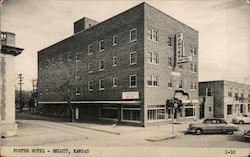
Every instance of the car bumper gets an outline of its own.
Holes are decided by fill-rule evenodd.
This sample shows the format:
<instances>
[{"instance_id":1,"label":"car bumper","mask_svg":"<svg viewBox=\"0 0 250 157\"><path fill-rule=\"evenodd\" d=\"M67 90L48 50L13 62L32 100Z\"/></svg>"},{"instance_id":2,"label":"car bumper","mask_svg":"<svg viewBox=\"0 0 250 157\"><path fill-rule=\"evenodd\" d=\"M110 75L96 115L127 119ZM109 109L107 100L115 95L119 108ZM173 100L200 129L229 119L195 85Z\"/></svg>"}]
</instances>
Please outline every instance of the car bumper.
<instances>
[{"instance_id":1,"label":"car bumper","mask_svg":"<svg viewBox=\"0 0 250 157\"><path fill-rule=\"evenodd\" d=\"M195 133L196 129L194 128L188 128L187 131L187 133Z\"/></svg>"}]
</instances>

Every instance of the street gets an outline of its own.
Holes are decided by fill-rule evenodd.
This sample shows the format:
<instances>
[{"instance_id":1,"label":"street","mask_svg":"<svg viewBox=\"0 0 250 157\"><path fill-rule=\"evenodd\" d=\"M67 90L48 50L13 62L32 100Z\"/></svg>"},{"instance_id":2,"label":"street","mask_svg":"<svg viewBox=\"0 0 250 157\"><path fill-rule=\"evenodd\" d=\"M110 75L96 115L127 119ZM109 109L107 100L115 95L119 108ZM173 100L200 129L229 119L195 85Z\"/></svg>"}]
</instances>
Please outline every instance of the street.
<instances>
[{"instance_id":1,"label":"street","mask_svg":"<svg viewBox=\"0 0 250 157\"><path fill-rule=\"evenodd\" d=\"M171 131L168 126L161 126L158 128L155 126L144 128L140 127L122 126L113 127L112 125L88 124L74 123L74 124L67 122L55 122L43 120L34 120L20 119L17 120L18 126L18 135L14 137L5 138L1 141L3 146L84 146L153 146L180 147L194 147L217 148L222 148L226 147L231 148L249 148L249 141L243 138L243 131L249 128L249 124L238 125L241 131L236 132L232 135L224 134L205 134L201 135L183 134L172 139L158 141L154 142L146 140L151 137L156 136L162 137L165 134L171 134ZM188 124L175 125L176 132L182 132ZM120 134L116 134L117 131Z\"/></svg>"}]
</instances>

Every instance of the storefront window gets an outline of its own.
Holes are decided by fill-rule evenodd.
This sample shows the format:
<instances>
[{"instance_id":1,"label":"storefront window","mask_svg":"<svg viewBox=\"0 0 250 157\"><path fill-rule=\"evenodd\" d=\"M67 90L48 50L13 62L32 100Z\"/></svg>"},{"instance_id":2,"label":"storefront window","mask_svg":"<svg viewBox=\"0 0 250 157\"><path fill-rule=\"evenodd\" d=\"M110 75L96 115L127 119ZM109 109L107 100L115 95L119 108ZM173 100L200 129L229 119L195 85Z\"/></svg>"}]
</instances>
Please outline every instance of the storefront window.
<instances>
[{"instance_id":1,"label":"storefront window","mask_svg":"<svg viewBox=\"0 0 250 157\"><path fill-rule=\"evenodd\" d=\"M165 119L165 109L149 109L148 112L148 120L160 120Z\"/></svg>"},{"instance_id":2,"label":"storefront window","mask_svg":"<svg viewBox=\"0 0 250 157\"><path fill-rule=\"evenodd\" d=\"M117 109L118 108L101 108L100 112L100 116L101 118L112 119L117 119L118 118Z\"/></svg>"},{"instance_id":3,"label":"storefront window","mask_svg":"<svg viewBox=\"0 0 250 157\"><path fill-rule=\"evenodd\" d=\"M140 110L141 112L140 108L123 108L123 115L122 119L123 118L122 120L129 121L140 121Z\"/></svg>"},{"instance_id":4,"label":"storefront window","mask_svg":"<svg viewBox=\"0 0 250 157\"><path fill-rule=\"evenodd\" d=\"M227 105L227 115L231 115L232 113L232 105Z\"/></svg>"},{"instance_id":5,"label":"storefront window","mask_svg":"<svg viewBox=\"0 0 250 157\"><path fill-rule=\"evenodd\" d=\"M194 109L192 108L185 108L185 117L194 116Z\"/></svg>"}]
</instances>

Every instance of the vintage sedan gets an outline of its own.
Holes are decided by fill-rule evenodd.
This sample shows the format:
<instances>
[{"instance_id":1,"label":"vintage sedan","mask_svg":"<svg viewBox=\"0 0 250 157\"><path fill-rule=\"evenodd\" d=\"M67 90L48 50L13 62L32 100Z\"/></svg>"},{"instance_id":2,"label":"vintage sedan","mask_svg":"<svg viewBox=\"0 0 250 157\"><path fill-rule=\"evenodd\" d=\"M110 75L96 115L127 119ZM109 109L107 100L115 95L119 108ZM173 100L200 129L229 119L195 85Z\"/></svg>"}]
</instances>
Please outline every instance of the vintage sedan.
<instances>
[{"instance_id":1,"label":"vintage sedan","mask_svg":"<svg viewBox=\"0 0 250 157\"><path fill-rule=\"evenodd\" d=\"M190 133L194 133L198 135L205 133L224 133L233 134L234 131L238 131L240 129L237 126L228 124L227 122L222 119L216 118L212 118L214 119L206 119L202 122L204 123L194 123L189 125L187 132Z\"/></svg>"},{"instance_id":2,"label":"vintage sedan","mask_svg":"<svg viewBox=\"0 0 250 157\"><path fill-rule=\"evenodd\" d=\"M245 138L250 140L250 130L245 130L244 133L244 135L243 135Z\"/></svg>"},{"instance_id":3,"label":"vintage sedan","mask_svg":"<svg viewBox=\"0 0 250 157\"><path fill-rule=\"evenodd\" d=\"M235 117L232 119L233 123L239 124L250 123L250 115L244 114L244 115L236 117Z\"/></svg>"}]
</instances>

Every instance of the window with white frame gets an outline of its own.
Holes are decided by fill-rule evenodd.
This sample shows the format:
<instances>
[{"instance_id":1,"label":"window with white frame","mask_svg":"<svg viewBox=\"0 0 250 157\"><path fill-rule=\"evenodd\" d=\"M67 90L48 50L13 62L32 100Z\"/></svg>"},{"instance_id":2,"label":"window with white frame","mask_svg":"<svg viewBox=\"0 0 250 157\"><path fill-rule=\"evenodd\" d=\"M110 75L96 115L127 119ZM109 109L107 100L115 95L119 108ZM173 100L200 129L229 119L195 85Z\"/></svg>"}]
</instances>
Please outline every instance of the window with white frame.
<instances>
[{"instance_id":1,"label":"window with white frame","mask_svg":"<svg viewBox=\"0 0 250 157\"><path fill-rule=\"evenodd\" d=\"M99 90L104 90L105 89L104 86L104 79L99 79Z\"/></svg>"},{"instance_id":2,"label":"window with white frame","mask_svg":"<svg viewBox=\"0 0 250 157\"><path fill-rule=\"evenodd\" d=\"M89 81L88 82L88 91L93 91L93 81L91 80Z\"/></svg>"},{"instance_id":3,"label":"window with white frame","mask_svg":"<svg viewBox=\"0 0 250 157\"><path fill-rule=\"evenodd\" d=\"M158 31L152 28L148 28L147 31L147 37L149 40L157 42L158 40Z\"/></svg>"},{"instance_id":4,"label":"window with white frame","mask_svg":"<svg viewBox=\"0 0 250 157\"><path fill-rule=\"evenodd\" d=\"M137 40L137 29L135 28L133 29L131 29L130 32L130 42L138 41Z\"/></svg>"},{"instance_id":5,"label":"window with white frame","mask_svg":"<svg viewBox=\"0 0 250 157\"><path fill-rule=\"evenodd\" d=\"M89 44L88 47L88 53L89 55L93 54L93 44Z\"/></svg>"},{"instance_id":6,"label":"window with white frame","mask_svg":"<svg viewBox=\"0 0 250 157\"><path fill-rule=\"evenodd\" d=\"M229 104L227 106L227 115L231 115L233 110L233 105Z\"/></svg>"},{"instance_id":7,"label":"window with white frame","mask_svg":"<svg viewBox=\"0 0 250 157\"><path fill-rule=\"evenodd\" d=\"M77 68L76 73L76 79L80 78L80 72Z\"/></svg>"},{"instance_id":8,"label":"window with white frame","mask_svg":"<svg viewBox=\"0 0 250 157\"><path fill-rule=\"evenodd\" d=\"M76 87L76 95L79 96L80 94L80 87Z\"/></svg>"},{"instance_id":9,"label":"window with white frame","mask_svg":"<svg viewBox=\"0 0 250 157\"><path fill-rule=\"evenodd\" d=\"M149 121L162 120L166 119L165 118L165 114L166 110L164 105L152 105L156 107L151 108L150 106L148 109L148 113L147 113L148 115L147 116Z\"/></svg>"},{"instance_id":10,"label":"window with white frame","mask_svg":"<svg viewBox=\"0 0 250 157\"><path fill-rule=\"evenodd\" d=\"M46 59L46 67L48 67L50 63L50 60L48 59Z\"/></svg>"},{"instance_id":11,"label":"window with white frame","mask_svg":"<svg viewBox=\"0 0 250 157\"><path fill-rule=\"evenodd\" d=\"M117 35L116 35L114 36L113 37L113 46L117 45Z\"/></svg>"},{"instance_id":12,"label":"window with white frame","mask_svg":"<svg viewBox=\"0 0 250 157\"><path fill-rule=\"evenodd\" d=\"M113 87L117 87L117 77L113 77L112 81L112 85Z\"/></svg>"},{"instance_id":13,"label":"window with white frame","mask_svg":"<svg viewBox=\"0 0 250 157\"><path fill-rule=\"evenodd\" d=\"M241 91L240 97L243 98L244 98L244 90L242 88Z\"/></svg>"},{"instance_id":14,"label":"window with white frame","mask_svg":"<svg viewBox=\"0 0 250 157\"><path fill-rule=\"evenodd\" d=\"M168 46L172 46L172 36L168 36L168 42L167 40Z\"/></svg>"},{"instance_id":15,"label":"window with white frame","mask_svg":"<svg viewBox=\"0 0 250 157\"><path fill-rule=\"evenodd\" d=\"M197 85L196 81L191 81L191 88L192 90L196 90L197 89Z\"/></svg>"},{"instance_id":16,"label":"window with white frame","mask_svg":"<svg viewBox=\"0 0 250 157\"><path fill-rule=\"evenodd\" d=\"M158 76L154 75L147 75L147 82L148 86L153 86L157 87L158 85Z\"/></svg>"},{"instance_id":17,"label":"window with white frame","mask_svg":"<svg viewBox=\"0 0 250 157\"><path fill-rule=\"evenodd\" d=\"M92 63L88 63L88 73L92 73L93 71L93 63L91 62Z\"/></svg>"},{"instance_id":18,"label":"window with white frame","mask_svg":"<svg viewBox=\"0 0 250 157\"><path fill-rule=\"evenodd\" d=\"M197 70L197 65L193 63L190 64L191 70L191 72L195 72L196 74Z\"/></svg>"},{"instance_id":19,"label":"window with white frame","mask_svg":"<svg viewBox=\"0 0 250 157\"><path fill-rule=\"evenodd\" d=\"M113 66L117 66L117 57L115 56L112 58Z\"/></svg>"},{"instance_id":20,"label":"window with white frame","mask_svg":"<svg viewBox=\"0 0 250 157\"><path fill-rule=\"evenodd\" d=\"M172 63L172 58L170 57L168 57L168 67L172 67L173 66Z\"/></svg>"},{"instance_id":21,"label":"window with white frame","mask_svg":"<svg viewBox=\"0 0 250 157\"><path fill-rule=\"evenodd\" d=\"M136 51L132 52L130 54L130 65L133 65L137 63L137 55Z\"/></svg>"},{"instance_id":22,"label":"window with white frame","mask_svg":"<svg viewBox=\"0 0 250 157\"><path fill-rule=\"evenodd\" d=\"M231 97L232 97L232 87L228 87L228 96Z\"/></svg>"},{"instance_id":23,"label":"window with white frame","mask_svg":"<svg viewBox=\"0 0 250 157\"><path fill-rule=\"evenodd\" d=\"M174 79L170 78L168 84L168 88L172 88L173 86L173 80Z\"/></svg>"},{"instance_id":24,"label":"window with white frame","mask_svg":"<svg viewBox=\"0 0 250 157\"><path fill-rule=\"evenodd\" d=\"M76 53L76 61L79 61L80 59L80 53Z\"/></svg>"},{"instance_id":25,"label":"window with white frame","mask_svg":"<svg viewBox=\"0 0 250 157\"><path fill-rule=\"evenodd\" d=\"M71 61L72 59L72 52L69 52L68 55L68 61Z\"/></svg>"},{"instance_id":26,"label":"window with white frame","mask_svg":"<svg viewBox=\"0 0 250 157\"><path fill-rule=\"evenodd\" d=\"M151 52L146 53L148 54L147 57L148 63L157 64L158 64L158 57L159 59L158 54L159 53Z\"/></svg>"},{"instance_id":27,"label":"window with white frame","mask_svg":"<svg viewBox=\"0 0 250 157\"><path fill-rule=\"evenodd\" d=\"M105 70L104 69L104 60L100 60L99 63L99 71Z\"/></svg>"},{"instance_id":28,"label":"window with white frame","mask_svg":"<svg viewBox=\"0 0 250 157\"><path fill-rule=\"evenodd\" d=\"M133 74L135 75L130 75L129 82L129 87L134 88L132 87L137 87L137 75Z\"/></svg>"},{"instance_id":29,"label":"window with white frame","mask_svg":"<svg viewBox=\"0 0 250 157\"><path fill-rule=\"evenodd\" d=\"M183 87L183 80L181 78L178 83L178 87L182 89Z\"/></svg>"},{"instance_id":30,"label":"window with white frame","mask_svg":"<svg viewBox=\"0 0 250 157\"><path fill-rule=\"evenodd\" d=\"M237 87L234 91L234 94L235 100L238 100L239 96Z\"/></svg>"},{"instance_id":31,"label":"window with white frame","mask_svg":"<svg viewBox=\"0 0 250 157\"><path fill-rule=\"evenodd\" d=\"M102 41L99 41L99 52L104 51L104 40L100 40Z\"/></svg>"}]
</instances>

